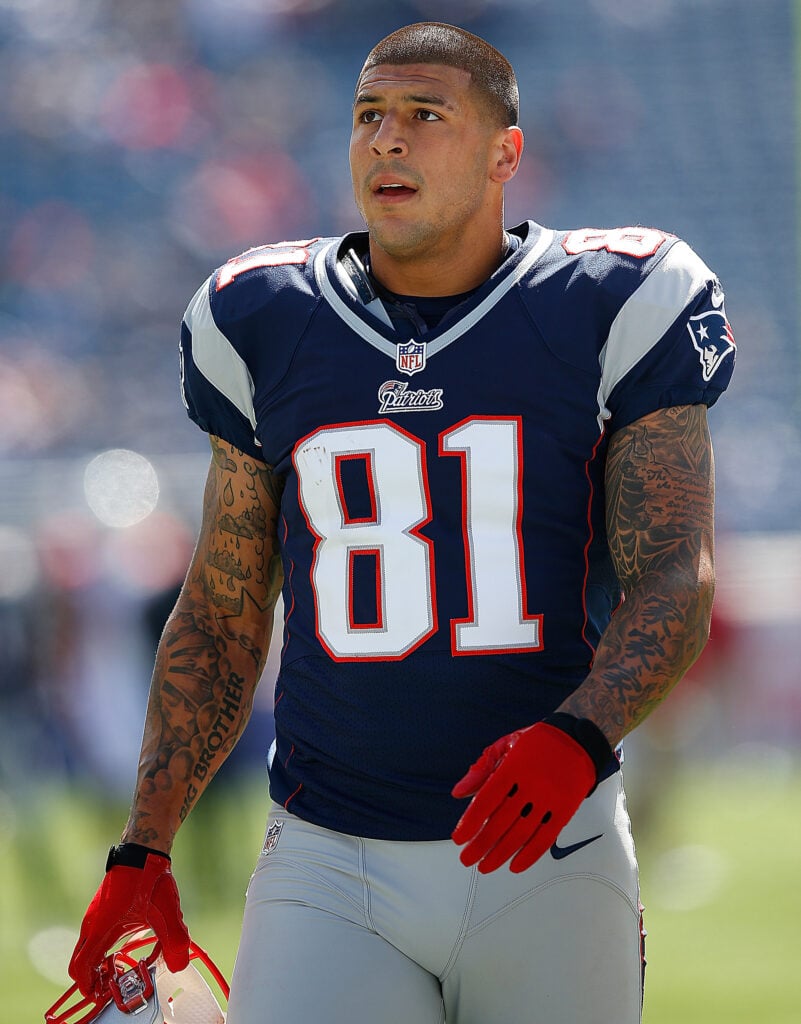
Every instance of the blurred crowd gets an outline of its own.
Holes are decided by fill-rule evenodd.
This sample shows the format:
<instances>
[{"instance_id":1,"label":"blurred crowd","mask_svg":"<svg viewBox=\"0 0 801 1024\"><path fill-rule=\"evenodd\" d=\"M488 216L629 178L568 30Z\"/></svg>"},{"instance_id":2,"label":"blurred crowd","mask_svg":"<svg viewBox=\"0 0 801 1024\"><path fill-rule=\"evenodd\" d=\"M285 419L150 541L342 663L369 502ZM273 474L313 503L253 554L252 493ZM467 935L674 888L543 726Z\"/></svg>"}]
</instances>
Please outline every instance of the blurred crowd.
<instances>
[{"instance_id":1,"label":"blurred crowd","mask_svg":"<svg viewBox=\"0 0 801 1024\"><path fill-rule=\"evenodd\" d=\"M353 85L366 52L382 35L411 20L450 20L484 36L508 55L519 74L527 148L522 171L509 190L507 221L531 218L556 228L650 223L683 236L721 276L739 349L736 382L711 416L718 460L719 529L725 536L791 535L801 524L801 386L798 309L796 46L790 0L322 0L0 0L0 516L0 790L64 773L129 788L155 642L191 552L207 458L207 441L185 415L178 391L177 340L181 315L194 290L216 265L252 244L343 232L360 226L349 188L347 149ZM158 501L127 526L102 517L87 498L85 470L94 455L117 448L144 454L158 480ZM270 682L257 713L262 733L238 757L262 757L270 727Z\"/></svg>"}]
</instances>

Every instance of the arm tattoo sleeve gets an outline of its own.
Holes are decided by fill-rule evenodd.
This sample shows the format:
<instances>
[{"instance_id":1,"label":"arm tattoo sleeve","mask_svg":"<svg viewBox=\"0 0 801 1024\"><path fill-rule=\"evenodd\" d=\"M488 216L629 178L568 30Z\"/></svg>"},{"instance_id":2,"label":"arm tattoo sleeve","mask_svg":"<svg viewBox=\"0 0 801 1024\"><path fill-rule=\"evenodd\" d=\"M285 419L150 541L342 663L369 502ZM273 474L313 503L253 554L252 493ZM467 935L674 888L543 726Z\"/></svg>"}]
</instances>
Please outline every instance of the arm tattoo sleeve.
<instances>
[{"instance_id":1,"label":"arm tattoo sleeve","mask_svg":"<svg viewBox=\"0 0 801 1024\"><path fill-rule=\"evenodd\" d=\"M218 439L212 438L212 460L205 491L203 517L198 543L182 591L160 641L151 688L134 801L124 839L168 849L175 832L239 738L250 716L255 690L268 653L274 608L283 581L276 529L281 493L280 482L269 468Z\"/></svg>"},{"instance_id":2,"label":"arm tattoo sleeve","mask_svg":"<svg viewBox=\"0 0 801 1024\"><path fill-rule=\"evenodd\" d=\"M590 674L583 685L563 704L562 709L578 716L591 718L614 744L644 719L666 696L698 656L707 640L714 588L713 543L714 469L705 406L688 406L661 410L615 433L610 443L606 469L607 527L610 549L625 598L601 639Z\"/></svg>"}]
</instances>

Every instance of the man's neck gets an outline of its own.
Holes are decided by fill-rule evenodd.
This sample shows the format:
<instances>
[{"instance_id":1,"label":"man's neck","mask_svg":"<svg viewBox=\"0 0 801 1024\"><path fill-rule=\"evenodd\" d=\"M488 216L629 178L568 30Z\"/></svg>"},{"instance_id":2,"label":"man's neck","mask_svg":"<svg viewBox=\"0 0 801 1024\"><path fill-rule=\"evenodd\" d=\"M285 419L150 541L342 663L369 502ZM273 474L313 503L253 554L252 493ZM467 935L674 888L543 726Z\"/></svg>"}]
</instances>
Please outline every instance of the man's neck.
<instances>
[{"instance_id":1,"label":"man's neck","mask_svg":"<svg viewBox=\"0 0 801 1024\"><path fill-rule=\"evenodd\" d=\"M483 284L501 264L506 256L509 248L506 233L499 227L496 237L489 241L485 239L479 248L466 244L454 245L443 252L432 252L423 257L417 256L407 258L392 256L369 238L369 262L371 275L386 289L397 294L427 297L458 295L471 291Z\"/></svg>"}]
</instances>

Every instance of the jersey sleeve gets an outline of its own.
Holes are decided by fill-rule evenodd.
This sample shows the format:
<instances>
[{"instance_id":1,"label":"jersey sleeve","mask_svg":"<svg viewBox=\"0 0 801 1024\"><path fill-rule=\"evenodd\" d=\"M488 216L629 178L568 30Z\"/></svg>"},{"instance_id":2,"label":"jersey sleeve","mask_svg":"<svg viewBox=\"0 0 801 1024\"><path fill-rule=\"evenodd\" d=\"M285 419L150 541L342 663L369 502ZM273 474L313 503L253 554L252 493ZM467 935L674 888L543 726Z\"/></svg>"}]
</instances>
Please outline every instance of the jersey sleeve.
<instances>
[{"instance_id":1,"label":"jersey sleeve","mask_svg":"<svg viewBox=\"0 0 801 1024\"><path fill-rule=\"evenodd\" d=\"M209 434L218 436L240 450L263 462L264 457L255 436L256 418L254 406L254 383L247 364L217 324L212 311L210 297L214 274L197 291L187 307L181 327L180 348L181 382L182 397L190 418Z\"/></svg>"},{"instance_id":2,"label":"jersey sleeve","mask_svg":"<svg viewBox=\"0 0 801 1024\"><path fill-rule=\"evenodd\" d=\"M717 278L685 242L677 241L631 294L614 319L601 354L602 375L599 396L601 417L613 432L660 408L691 404L713 405L728 385L733 372L736 348L734 337L725 312L723 291Z\"/></svg>"}]
</instances>

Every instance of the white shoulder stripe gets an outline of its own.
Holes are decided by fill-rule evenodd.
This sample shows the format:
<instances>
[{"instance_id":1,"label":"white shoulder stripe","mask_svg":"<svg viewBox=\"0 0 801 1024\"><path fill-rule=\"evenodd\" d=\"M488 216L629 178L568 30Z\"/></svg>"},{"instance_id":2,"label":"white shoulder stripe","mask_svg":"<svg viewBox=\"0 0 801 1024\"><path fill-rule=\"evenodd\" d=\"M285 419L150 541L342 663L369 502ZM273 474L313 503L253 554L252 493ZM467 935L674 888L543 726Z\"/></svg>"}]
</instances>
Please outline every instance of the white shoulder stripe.
<instances>
[{"instance_id":1,"label":"white shoulder stripe","mask_svg":"<svg viewBox=\"0 0 801 1024\"><path fill-rule=\"evenodd\" d=\"M685 242L678 240L625 303L614 320L600 355L600 364L602 373L598 396L601 423L610 416L606 403L613 389L638 362L654 347L684 309L714 275L704 263Z\"/></svg>"},{"instance_id":2,"label":"white shoulder stripe","mask_svg":"<svg viewBox=\"0 0 801 1024\"><path fill-rule=\"evenodd\" d=\"M209 294L209 279L196 292L183 317L192 335L192 359L199 372L248 419L255 431L256 419L253 401L254 389L253 381L245 362L217 326L211 312Z\"/></svg>"}]
</instances>

